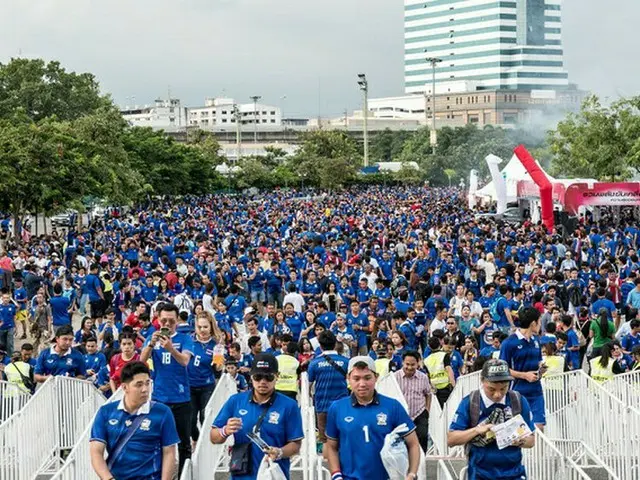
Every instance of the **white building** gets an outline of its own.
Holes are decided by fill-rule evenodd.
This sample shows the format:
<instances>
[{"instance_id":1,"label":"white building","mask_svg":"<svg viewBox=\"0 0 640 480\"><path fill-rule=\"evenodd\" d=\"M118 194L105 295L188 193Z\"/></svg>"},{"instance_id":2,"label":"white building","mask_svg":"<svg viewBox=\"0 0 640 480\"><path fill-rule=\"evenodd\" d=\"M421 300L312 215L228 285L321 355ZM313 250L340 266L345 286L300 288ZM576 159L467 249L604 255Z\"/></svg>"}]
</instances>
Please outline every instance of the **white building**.
<instances>
[{"instance_id":1,"label":"white building","mask_svg":"<svg viewBox=\"0 0 640 480\"><path fill-rule=\"evenodd\" d=\"M436 83L464 80L470 80L478 83L478 89L559 90L569 86L568 75L564 68L561 35L561 0L517 0L504 1L482 0L405 0L405 93L422 93L432 81L432 67L426 58L436 58L442 61L436 65Z\"/></svg>"},{"instance_id":2,"label":"white building","mask_svg":"<svg viewBox=\"0 0 640 480\"><path fill-rule=\"evenodd\" d=\"M237 107L243 125L256 124L263 126L278 126L282 125L281 109L274 106L258 103L236 104L233 98L207 98L205 101L205 106L188 108L188 121L190 126L211 127L218 127L236 123L234 112Z\"/></svg>"},{"instance_id":3,"label":"white building","mask_svg":"<svg viewBox=\"0 0 640 480\"><path fill-rule=\"evenodd\" d=\"M133 126L146 127L150 127L156 129L175 127L183 127L187 125L186 118L186 112L182 107L179 99L170 99L168 100L156 99L153 105L146 105L143 107L125 107L121 111L122 117Z\"/></svg>"}]
</instances>

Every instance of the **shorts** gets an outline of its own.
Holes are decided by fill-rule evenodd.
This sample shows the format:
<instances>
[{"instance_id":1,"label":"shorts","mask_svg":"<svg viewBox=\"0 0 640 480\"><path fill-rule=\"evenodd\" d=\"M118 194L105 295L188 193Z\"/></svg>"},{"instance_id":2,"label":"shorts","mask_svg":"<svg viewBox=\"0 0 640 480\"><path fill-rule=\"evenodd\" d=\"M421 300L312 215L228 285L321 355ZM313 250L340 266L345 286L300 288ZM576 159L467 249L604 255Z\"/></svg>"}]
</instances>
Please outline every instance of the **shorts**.
<instances>
[{"instance_id":1,"label":"shorts","mask_svg":"<svg viewBox=\"0 0 640 480\"><path fill-rule=\"evenodd\" d=\"M546 425L546 420L545 405L544 396L541 394L535 396L525 397L529 403L532 414L534 424Z\"/></svg>"},{"instance_id":2,"label":"shorts","mask_svg":"<svg viewBox=\"0 0 640 480\"><path fill-rule=\"evenodd\" d=\"M91 317L92 319L104 317L105 303L102 299L98 299L100 300L92 301L90 302L91 312Z\"/></svg>"},{"instance_id":3,"label":"shorts","mask_svg":"<svg viewBox=\"0 0 640 480\"><path fill-rule=\"evenodd\" d=\"M28 316L28 311L26 310L19 310L16 315L16 321L20 322L25 321L27 320Z\"/></svg>"},{"instance_id":4,"label":"shorts","mask_svg":"<svg viewBox=\"0 0 640 480\"><path fill-rule=\"evenodd\" d=\"M266 296L264 290L260 290L262 291L251 291L251 301L257 303L265 303L266 301Z\"/></svg>"}]
</instances>

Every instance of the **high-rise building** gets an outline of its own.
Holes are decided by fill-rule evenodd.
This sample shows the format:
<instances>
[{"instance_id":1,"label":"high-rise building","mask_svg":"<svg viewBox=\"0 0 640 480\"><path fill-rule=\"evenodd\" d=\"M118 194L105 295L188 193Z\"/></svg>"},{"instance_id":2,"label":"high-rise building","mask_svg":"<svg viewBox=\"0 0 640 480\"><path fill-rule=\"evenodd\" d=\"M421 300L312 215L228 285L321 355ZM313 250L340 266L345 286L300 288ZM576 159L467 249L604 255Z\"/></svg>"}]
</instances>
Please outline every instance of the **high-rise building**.
<instances>
[{"instance_id":1,"label":"high-rise building","mask_svg":"<svg viewBox=\"0 0 640 480\"><path fill-rule=\"evenodd\" d=\"M436 67L436 94L446 93L445 84L461 81L474 82L476 90L516 89L521 90L561 90L569 86L568 75L564 69L561 35L561 0L405 0L405 93L419 93L431 90L432 68L426 58L436 58L440 60Z\"/></svg>"}]
</instances>

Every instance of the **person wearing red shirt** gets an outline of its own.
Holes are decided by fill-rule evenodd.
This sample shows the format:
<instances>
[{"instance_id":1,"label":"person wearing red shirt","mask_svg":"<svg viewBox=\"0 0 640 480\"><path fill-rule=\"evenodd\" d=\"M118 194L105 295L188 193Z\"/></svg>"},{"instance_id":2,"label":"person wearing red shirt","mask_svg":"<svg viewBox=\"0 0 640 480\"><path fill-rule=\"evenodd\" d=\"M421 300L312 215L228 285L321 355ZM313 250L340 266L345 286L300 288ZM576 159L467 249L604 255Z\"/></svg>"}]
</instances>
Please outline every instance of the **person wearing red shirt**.
<instances>
[{"instance_id":1,"label":"person wearing red shirt","mask_svg":"<svg viewBox=\"0 0 640 480\"><path fill-rule=\"evenodd\" d=\"M128 364L135 361L139 361L140 356L135 349L135 334L131 333L122 333L119 338L121 353L113 355L109 363L110 370L110 383L112 392L116 392L121 383L121 373L123 368Z\"/></svg>"},{"instance_id":2,"label":"person wearing red shirt","mask_svg":"<svg viewBox=\"0 0 640 480\"><path fill-rule=\"evenodd\" d=\"M143 301L139 301L139 303L137 303L133 312L129 314L125 321L125 325L129 325L135 330L139 330L142 326L139 320L140 315L146 312L146 305Z\"/></svg>"}]
</instances>

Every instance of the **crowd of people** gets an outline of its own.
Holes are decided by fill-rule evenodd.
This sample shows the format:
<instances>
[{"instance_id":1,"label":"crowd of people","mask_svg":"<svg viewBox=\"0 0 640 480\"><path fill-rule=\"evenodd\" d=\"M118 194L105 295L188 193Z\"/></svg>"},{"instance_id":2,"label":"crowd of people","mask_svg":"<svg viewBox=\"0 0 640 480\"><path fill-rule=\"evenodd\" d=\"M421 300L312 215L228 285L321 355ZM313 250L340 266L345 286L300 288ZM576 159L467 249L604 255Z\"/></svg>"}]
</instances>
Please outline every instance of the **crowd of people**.
<instances>
[{"instance_id":1,"label":"crowd of people","mask_svg":"<svg viewBox=\"0 0 640 480\"><path fill-rule=\"evenodd\" d=\"M295 454L300 435L294 412L300 373L306 371L313 386L319 438L332 469L348 479L376 478L379 465L356 453L364 444L347 438L358 428L367 447L377 448L381 435L401 419L411 424L406 443L427 450L430 394L443 406L460 376L482 369L487 360L505 360L513 390L521 394L539 429L545 424L541 377L585 367L598 383L640 367L640 288L639 229L630 215L604 222L585 221L564 237L530 222L513 225L473 215L461 190L379 186L301 197L290 191L264 192L260 197L218 196L152 201L123 212L115 208L86 227L13 238L10 217L0 223L0 366L6 379L28 392L54 374L90 379L108 397L122 384L149 375L153 380L153 400L169 408L178 436L167 434L166 442L177 440L181 468L199 437L206 405L222 372L230 374L242 394L215 421L210 440L218 443L241 431L246 444L252 421L238 422L239 410L256 423L261 409L246 406L270 397L260 390L265 383L291 401L279 400L262 427L267 431L282 415L289 423L272 458L279 461ZM390 372L394 374L410 408L407 419L374 392L371 380ZM351 413L362 400L387 410L366 420ZM370 432L369 425L384 427Z\"/></svg>"}]
</instances>

